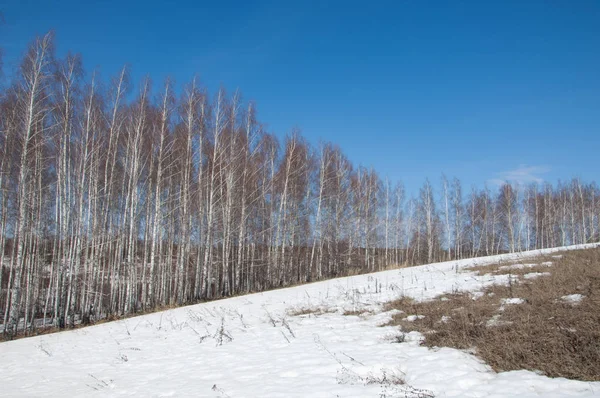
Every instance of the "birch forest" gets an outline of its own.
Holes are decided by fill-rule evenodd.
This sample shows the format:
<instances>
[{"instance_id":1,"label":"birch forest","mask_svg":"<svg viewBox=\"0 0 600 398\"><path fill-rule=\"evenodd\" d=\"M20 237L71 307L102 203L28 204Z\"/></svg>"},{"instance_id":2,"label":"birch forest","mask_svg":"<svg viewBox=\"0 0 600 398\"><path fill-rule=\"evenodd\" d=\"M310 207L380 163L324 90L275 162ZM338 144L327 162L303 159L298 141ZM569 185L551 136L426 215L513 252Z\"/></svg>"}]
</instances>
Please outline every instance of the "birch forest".
<instances>
[{"instance_id":1,"label":"birch forest","mask_svg":"<svg viewBox=\"0 0 600 398\"><path fill-rule=\"evenodd\" d=\"M153 85L149 79L132 83L127 67L111 78L84 72L79 55L56 58L51 33L33 40L16 69L0 88L0 303L1 331L8 337L50 326L63 328L102 319L201 301L395 267L580 243L599 241L600 191L596 184L577 179L551 184L511 184L482 188L463 187L458 179L443 177L424 182L418 193L406 193L401 183L381 176L371 168L354 165L334 143L310 143L297 131L284 136L271 134L257 118L257 107L236 91L208 92L196 78L178 86L169 80Z\"/></svg>"}]
</instances>

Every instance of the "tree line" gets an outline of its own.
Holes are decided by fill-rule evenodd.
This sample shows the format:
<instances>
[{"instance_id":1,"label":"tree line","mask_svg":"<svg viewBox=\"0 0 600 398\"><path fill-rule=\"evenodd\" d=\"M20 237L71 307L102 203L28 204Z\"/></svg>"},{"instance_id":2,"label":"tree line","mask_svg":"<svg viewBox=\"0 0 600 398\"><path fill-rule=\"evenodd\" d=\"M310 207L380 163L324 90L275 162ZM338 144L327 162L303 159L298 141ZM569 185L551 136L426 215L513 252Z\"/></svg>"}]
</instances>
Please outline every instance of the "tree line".
<instances>
[{"instance_id":1,"label":"tree line","mask_svg":"<svg viewBox=\"0 0 600 398\"><path fill-rule=\"evenodd\" d=\"M416 197L408 197L402 185L381 178L375 170L354 165L334 143L311 145L297 131L280 140L257 121L255 104L243 101L239 92L229 94L222 88L212 95L194 78L177 93L169 79L154 91L146 78L134 94L127 67L105 84L96 73L85 76L79 55L56 59L51 33L32 42L10 82L0 89L0 298L0 316L7 336L20 330L32 331L41 325L65 326L95 318L118 316L170 306L388 268L599 240L600 191L597 186L574 179L568 183L519 185L507 183L498 188L464 191L459 180L442 177L436 189L426 180Z\"/></svg>"}]
</instances>

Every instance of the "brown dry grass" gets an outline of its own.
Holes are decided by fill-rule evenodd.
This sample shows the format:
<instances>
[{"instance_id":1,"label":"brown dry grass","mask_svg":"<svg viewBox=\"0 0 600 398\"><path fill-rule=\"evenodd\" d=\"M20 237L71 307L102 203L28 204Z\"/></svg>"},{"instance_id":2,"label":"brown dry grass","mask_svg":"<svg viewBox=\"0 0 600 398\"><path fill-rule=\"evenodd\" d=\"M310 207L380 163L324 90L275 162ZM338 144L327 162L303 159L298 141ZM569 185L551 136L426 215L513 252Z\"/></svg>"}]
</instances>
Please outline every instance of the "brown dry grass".
<instances>
[{"instance_id":1,"label":"brown dry grass","mask_svg":"<svg viewBox=\"0 0 600 398\"><path fill-rule=\"evenodd\" d=\"M146 315L153 313L161 312L177 308L179 307L175 304L168 304L145 310L138 310L137 312L123 315L110 314L104 317L95 320L87 324L79 322L72 326L69 325L64 328L60 328L52 325L47 325L43 327L36 328L32 331L28 330L24 332L20 330L17 335L9 335L4 333L0 333L0 342L8 341L37 336L42 335L64 332L76 329L79 329L121 320L133 318Z\"/></svg>"},{"instance_id":2,"label":"brown dry grass","mask_svg":"<svg viewBox=\"0 0 600 398\"><path fill-rule=\"evenodd\" d=\"M348 316L360 316L365 314L368 312L365 310L345 310L343 313L343 315Z\"/></svg>"},{"instance_id":3,"label":"brown dry grass","mask_svg":"<svg viewBox=\"0 0 600 398\"><path fill-rule=\"evenodd\" d=\"M533 272L548 272L551 266L547 263L554 263L559 260L564 256L556 257L557 256L541 256L536 259L530 259L522 261L506 261L493 264L470 267L466 268L468 270L475 271L480 275L490 274L503 275L522 275Z\"/></svg>"},{"instance_id":4,"label":"brown dry grass","mask_svg":"<svg viewBox=\"0 0 600 398\"><path fill-rule=\"evenodd\" d=\"M313 316L317 316L325 314L332 313L336 312L336 309L321 307L313 306L315 307L304 307L292 308L287 311L287 315L292 316L306 316L304 315Z\"/></svg>"},{"instance_id":5,"label":"brown dry grass","mask_svg":"<svg viewBox=\"0 0 600 398\"><path fill-rule=\"evenodd\" d=\"M406 331L415 330L425 334L424 344L431 347L445 346L472 350L497 371L526 369L539 371L551 377L561 377L591 381L600 381L600 248L562 253L562 258L550 258L554 265L512 270L511 275L518 281L507 286L493 286L484 291L484 295L476 299L469 293L447 295L431 301L420 303L404 298L388 305L389 309L395 308L404 312L394 316L392 324L400 325ZM507 273L496 265L478 268L481 273ZM577 304L566 302L562 297L571 294L580 294L585 297ZM524 279L522 274L537 271L551 274L533 279ZM520 298L525 301L521 304L502 304L502 298ZM405 319L410 314L425 316L412 322ZM544 257L540 262L550 260Z\"/></svg>"}]
</instances>

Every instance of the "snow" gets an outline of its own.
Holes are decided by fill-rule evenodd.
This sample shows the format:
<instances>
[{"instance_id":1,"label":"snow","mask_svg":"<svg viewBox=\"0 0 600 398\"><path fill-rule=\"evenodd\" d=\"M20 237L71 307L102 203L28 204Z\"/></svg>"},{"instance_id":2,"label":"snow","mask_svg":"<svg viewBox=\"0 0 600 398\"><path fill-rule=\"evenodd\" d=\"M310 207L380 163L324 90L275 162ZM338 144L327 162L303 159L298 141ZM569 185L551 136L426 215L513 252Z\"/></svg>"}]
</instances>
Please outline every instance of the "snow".
<instances>
[{"instance_id":1,"label":"snow","mask_svg":"<svg viewBox=\"0 0 600 398\"><path fill-rule=\"evenodd\" d=\"M548 267L552 266L553 263L549 261L545 261L547 262L537 263L521 263L508 265L500 266L498 269L502 271L509 270L521 269L528 268L532 268L538 266Z\"/></svg>"},{"instance_id":2,"label":"snow","mask_svg":"<svg viewBox=\"0 0 600 398\"><path fill-rule=\"evenodd\" d=\"M501 304L504 305L523 304L525 301L523 299L519 298L505 298L501 300Z\"/></svg>"},{"instance_id":3,"label":"snow","mask_svg":"<svg viewBox=\"0 0 600 398\"><path fill-rule=\"evenodd\" d=\"M519 269L530 268L535 266L538 264L531 263L529 264L514 264L502 266L501 266L497 269L501 270L510 270Z\"/></svg>"},{"instance_id":4,"label":"snow","mask_svg":"<svg viewBox=\"0 0 600 398\"><path fill-rule=\"evenodd\" d=\"M422 315L410 315L403 319L403 320L411 322L413 322L419 319L422 319L426 316Z\"/></svg>"},{"instance_id":5,"label":"snow","mask_svg":"<svg viewBox=\"0 0 600 398\"><path fill-rule=\"evenodd\" d=\"M501 305L498 310L500 311L504 311L505 307L505 305L517 305L525 303L525 300L521 298L505 298L501 299ZM496 322L492 320L493 321L492 323Z\"/></svg>"},{"instance_id":6,"label":"snow","mask_svg":"<svg viewBox=\"0 0 600 398\"><path fill-rule=\"evenodd\" d=\"M585 296L584 296L580 294L569 294L571 295L562 296L561 298L562 300L572 304L576 304L580 302Z\"/></svg>"},{"instance_id":7,"label":"snow","mask_svg":"<svg viewBox=\"0 0 600 398\"><path fill-rule=\"evenodd\" d=\"M492 318L487 321L486 324L487 327L502 326L509 325L513 323L511 322L502 320L500 314L495 314Z\"/></svg>"},{"instance_id":8,"label":"snow","mask_svg":"<svg viewBox=\"0 0 600 398\"><path fill-rule=\"evenodd\" d=\"M494 372L472 354L451 348L429 349L419 345L423 336L415 332L403 333L396 327L379 327L391 319L391 313L382 311L382 304L404 295L417 300L427 300L441 294L459 291L479 291L493 283L507 283L507 275L479 275L464 268L502 261L517 261L566 249L555 249L441 263L337 279L284 289L221 300L64 332L0 343L0 386L13 397L35 396L60 397L66 395L84 397L116 396L179 397L413 397L419 396L454 397L583 397L600 396L600 383L580 382L561 378L551 379L531 371ZM293 311L312 308L323 310L294 316ZM358 316L342 315L346 311L362 314ZM593 247L589 245L569 248Z\"/></svg>"},{"instance_id":9,"label":"snow","mask_svg":"<svg viewBox=\"0 0 600 398\"><path fill-rule=\"evenodd\" d=\"M525 274L522 276L526 279L535 279L539 277L552 275L548 272L532 272L530 273Z\"/></svg>"}]
</instances>

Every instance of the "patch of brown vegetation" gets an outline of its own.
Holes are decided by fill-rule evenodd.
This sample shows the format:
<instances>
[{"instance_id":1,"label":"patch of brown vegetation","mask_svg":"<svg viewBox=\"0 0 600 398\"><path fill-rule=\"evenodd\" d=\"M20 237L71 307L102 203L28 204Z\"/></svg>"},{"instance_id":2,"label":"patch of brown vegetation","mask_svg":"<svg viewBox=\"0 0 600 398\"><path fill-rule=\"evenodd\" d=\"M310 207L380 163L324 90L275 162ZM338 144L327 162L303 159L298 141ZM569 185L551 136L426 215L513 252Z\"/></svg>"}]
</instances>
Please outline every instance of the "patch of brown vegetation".
<instances>
[{"instance_id":1,"label":"patch of brown vegetation","mask_svg":"<svg viewBox=\"0 0 600 398\"><path fill-rule=\"evenodd\" d=\"M387 309L397 309L403 312L394 316L392 324L400 325L404 331L417 330L425 335L424 344L431 347L444 346L472 350L497 371L525 369L540 371L551 377L561 377L600 382L600 248L563 253L562 258L542 259L538 262L553 261L551 268L547 266L511 270L524 272L511 272L517 281L506 286L495 285L486 289L478 299L468 293L446 295L431 301L420 303L404 298L389 304ZM548 272L551 274L532 279L525 279L521 275L531 272ZM577 303L570 302L561 298L572 294L582 294L584 299ZM520 304L504 304L502 299L519 298L524 301ZM424 315L421 319L407 320L407 315Z\"/></svg>"},{"instance_id":2,"label":"patch of brown vegetation","mask_svg":"<svg viewBox=\"0 0 600 398\"><path fill-rule=\"evenodd\" d=\"M343 315L348 316L360 316L360 315L365 313L367 311L361 310L345 310L343 313Z\"/></svg>"},{"instance_id":3,"label":"patch of brown vegetation","mask_svg":"<svg viewBox=\"0 0 600 398\"><path fill-rule=\"evenodd\" d=\"M143 310L128 314L123 315L113 314L109 314L100 318L92 320L88 323L83 323L78 321L73 325L67 325L63 328L60 328L51 324L24 332L20 330L17 335L9 335L5 333L0 333L0 342L32 337L43 335L70 331L71 330L80 329L88 327L126 319L134 318L154 313L161 312L177 308L179 307L175 304L169 304L165 305L161 305L151 309Z\"/></svg>"},{"instance_id":4,"label":"patch of brown vegetation","mask_svg":"<svg viewBox=\"0 0 600 398\"><path fill-rule=\"evenodd\" d=\"M520 261L507 261L486 265L482 265L465 268L465 270L474 271L479 275L491 274L502 275L522 275L534 272L548 272L555 262L560 261L562 258L557 258L550 256L541 256L537 258Z\"/></svg>"},{"instance_id":5,"label":"patch of brown vegetation","mask_svg":"<svg viewBox=\"0 0 600 398\"><path fill-rule=\"evenodd\" d=\"M289 316L306 316L304 315L313 316L317 316L329 313L333 313L337 310L329 308L319 307L307 307L293 308L286 311Z\"/></svg>"},{"instance_id":6,"label":"patch of brown vegetation","mask_svg":"<svg viewBox=\"0 0 600 398\"><path fill-rule=\"evenodd\" d=\"M373 314L373 310L361 309L358 309L354 310L345 310L342 315L349 316L356 316L364 318L369 316Z\"/></svg>"}]
</instances>

